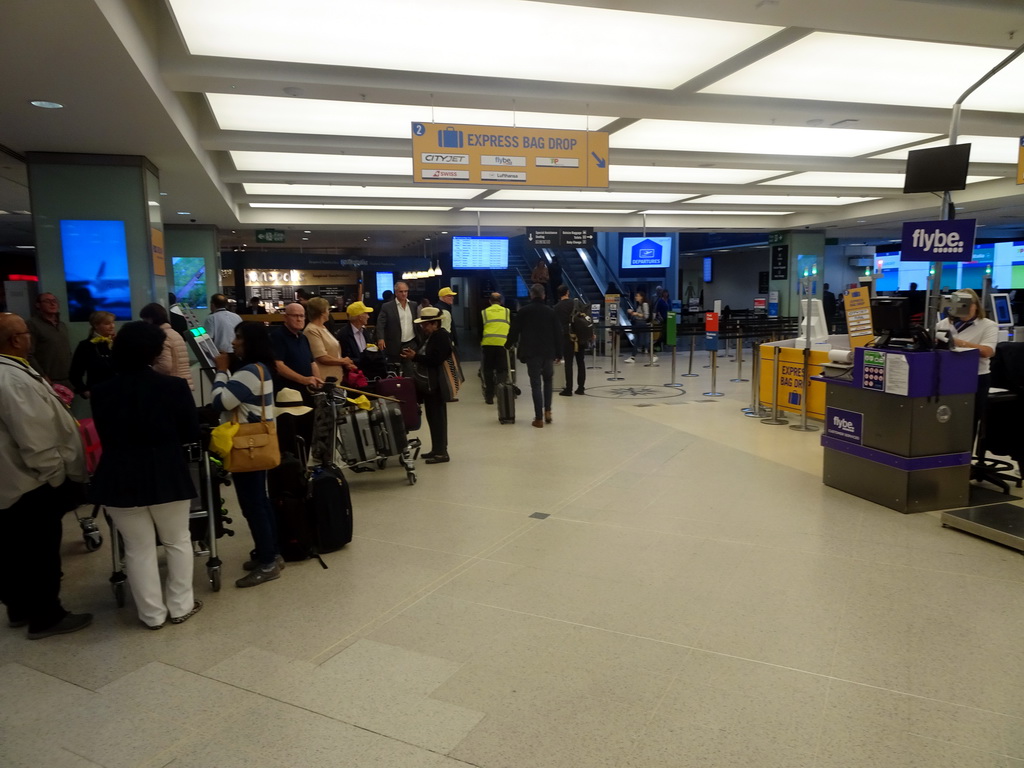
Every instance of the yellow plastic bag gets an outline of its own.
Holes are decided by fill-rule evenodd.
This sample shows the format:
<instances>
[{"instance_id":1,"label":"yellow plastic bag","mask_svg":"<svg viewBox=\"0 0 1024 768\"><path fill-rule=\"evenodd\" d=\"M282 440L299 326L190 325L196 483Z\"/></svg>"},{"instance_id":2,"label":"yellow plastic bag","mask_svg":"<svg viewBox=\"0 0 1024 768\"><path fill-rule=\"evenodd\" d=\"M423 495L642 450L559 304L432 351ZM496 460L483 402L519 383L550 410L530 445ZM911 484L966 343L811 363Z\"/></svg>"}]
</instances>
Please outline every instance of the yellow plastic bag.
<instances>
[{"instance_id":1,"label":"yellow plastic bag","mask_svg":"<svg viewBox=\"0 0 1024 768\"><path fill-rule=\"evenodd\" d=\"M230 455L234 438L239 428L239 423L234 420L229 420L219 425L212 430L210 438L210 450L219 455L222 459L226 461Z\"/></svg>"},{"instance_id":2,"label":"yellow plastic bag","mask_svg":"<svg viewBox=\"0 0 1024 768\"><path fill-rule=\"evenodd\" d=\"M361 395L355 398L346 398L348 402L360 408L360 409L368 411L372 409L371 403L365 395Z\"/></svg>"}]
</instances>

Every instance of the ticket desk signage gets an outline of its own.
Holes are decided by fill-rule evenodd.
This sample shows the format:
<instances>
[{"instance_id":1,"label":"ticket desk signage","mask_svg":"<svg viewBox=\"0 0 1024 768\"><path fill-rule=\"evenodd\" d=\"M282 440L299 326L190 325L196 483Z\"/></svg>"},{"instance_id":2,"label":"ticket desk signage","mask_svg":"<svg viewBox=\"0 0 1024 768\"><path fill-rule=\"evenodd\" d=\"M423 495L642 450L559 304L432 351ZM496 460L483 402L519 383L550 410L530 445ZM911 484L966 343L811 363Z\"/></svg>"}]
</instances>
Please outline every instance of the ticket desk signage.
<instances>
[{"instance_id":1,"label":"ticket desk signage","mask_svg":"<svg viewBox=\"0 0 1024 768\"><path fill-rule=\"evenodd\" d=\"M821 440L824 456L823 481L827 485L906 514L968 505L974 401L977 386L978 354L976 350L955 353L947 351L917 351L859 348L855 352L852 380L826 379L825 429Z\"/></svg>"}]
</instances>

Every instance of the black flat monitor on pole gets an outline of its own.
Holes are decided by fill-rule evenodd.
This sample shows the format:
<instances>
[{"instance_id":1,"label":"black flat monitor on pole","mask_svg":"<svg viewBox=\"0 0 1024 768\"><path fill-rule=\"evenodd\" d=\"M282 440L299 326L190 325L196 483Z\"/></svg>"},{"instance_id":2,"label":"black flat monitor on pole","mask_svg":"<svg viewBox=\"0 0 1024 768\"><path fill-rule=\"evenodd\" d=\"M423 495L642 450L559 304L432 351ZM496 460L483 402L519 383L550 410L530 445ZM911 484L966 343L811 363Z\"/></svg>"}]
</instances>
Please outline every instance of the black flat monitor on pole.
<instances>
[{"instance_id":1,"label":"black flat monitor on pole","mask_svg":"<svg viewBox=\"0 0 1024 768\"><path fill-rule=\"evenodd\" d=\"M971 144L957 144L926 149L912 150L908 153L903 193L942 192L965 189L969 163Z\"/></svg>"}]
</instances>

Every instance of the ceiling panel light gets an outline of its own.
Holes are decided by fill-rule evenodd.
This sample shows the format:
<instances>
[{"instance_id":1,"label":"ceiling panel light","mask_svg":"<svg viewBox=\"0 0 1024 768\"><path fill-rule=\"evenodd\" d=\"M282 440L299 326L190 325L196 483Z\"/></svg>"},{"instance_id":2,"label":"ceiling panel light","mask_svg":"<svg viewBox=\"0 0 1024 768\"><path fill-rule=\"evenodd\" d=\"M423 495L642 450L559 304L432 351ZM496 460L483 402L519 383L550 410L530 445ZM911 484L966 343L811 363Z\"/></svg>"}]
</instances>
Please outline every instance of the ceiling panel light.
<instances>
[{"instance_id":1,"label":"ceiling panel light","mask_svg":"<svg viewBox=\"0 0 1024 768\"><path fill-rule=\"evenodd\" d=\"M45 109L59 109L63 108L63 104L51 101L41 100L34 100L29 102L30 104L37 107Z\"/></svg>"},{"instance_id":2,"label":"ceiling panel light","mask_svg":"<svg viewBox=\"0 0 1024 768\"><path fill-rule=\"evenodd\" d=\"M468 212L491 212L514 213L543 213L566 214L594 214L621 215L634 213L636 209L592 209L570 208L499 208L468 207L461 210Z\"/></svg>"},{"instance_id":3,"label":"ceiling panel light","mask_svg":"<svg viewBox=\"0 0 1024 768\"><path fill-rule=\"evenodd\" d=\"M701 211L683 210L659 209L649 209L641 212L645 214L656 215L698 215L702 216L715 215L736 215L749 216L762 215L766 216L789 215L793 211L759 211L715 210Z\"/></svg>"},{"instance_id":4,"label":"ceiling panel light","mask_svg":"<svg viewBox=\"0 0 1024 768\"><path fill-rule=\"evenodd\" d=\"M411 177L413 169L412 159L408 157L388 157L279 152L243 151L231 150L230 154L236 168L240 171L380 175L402 175Z\"/></svg>"},{"instance_id":5,"label":"ceiling panel light","mask_svg":"<svg viewBox=\"0 0 1024 768\"><path fill-rule=\"evenodd\" d=\"M781 155L853 157L916 141L934 138L936 134L889 131L724 123L710 123L653 119L643 119L610 135L610 144L612 148L733 153L751 153Z\"/></svg>"},{"instance_id":6,"label":"ceiling panel light","mask_svg":"<svg viewBox=\"0 0 1024 768\"><path fill-rule=\"evenodd\" d=\"M293 204L283 203L248 203L249 207L254 208L287 209L309 209L318 210L322 209L337 210L393 210L416 211L451 211L451 206L419 206L383 205L331 204L297 203Z\"/></svg>"},{"instance_id":7,"label":"ceiling panel light","mask_svg":"<svg viewBox=\"0 0 1024 768\"><path fill-rule=\"evenodd\" d=\"M857 102L918 107L950 108L963 92L1009 54L1008 50L961 45L816 32L703 89L707 93L778 98ZM1004 86L1002 90L993 89L991 83L968 98L964 106L969 109L1024 111L1024 90L1018 86L1024 78L1024 60L1019 59L1002 72Z\"/></svg>"},{"instance_id":8,"label":"ceiling panel light","mask_svg":"<svg viewBox=\"0 0 1024 768\"><path fill-rule=\"evenodd\" d=\"M744 184L753 182L786 172L782 170L752 170L719 168L623 165L613 164L609 166L609 180L613 182L644 182L690 184Z\"/></svg>"},{"instance_id":9,"label":"ceiling panel light","mask_svg":"<svg viewBox=\"0 0 1024 768\"><path fill-rule=\"evenodd\" d=\"M392 187L370 186L333 185L269 183L243 183L245 194L253 195L302 196L351 197L404 198L441 199L470 199L486 191L479 189L421 187Z\"/></svg>"},{"instance_id":10,"label":"ceiling panel light","mask_svg":"<svg viewBox=\"0 0 1024 768\"><path fill-rule=\"evenodd\" d=\"M903 190L905 174L901 173L813 172L806 172L783 178L763 182L761 186L807 186L833 188L840 187L873 188L889 188ZM967 179L968 183L989 180L999 177L983 176L974 176Z\"/></svg>"},{"instance_id":11,"label":"ceiling panel light","mask_svg":"<svg viewBox=\"0 0 1024 768\"><path fill-rule=\"evenodd\" d=\"M577 202L609 202L613 203L632 202L642 203L669 202L676 202L692 196L679 193L645 193L589 191L508 189L510 190L499 190L486 199L491 200L522 201Z\"/></svg>"},{"instance_id":12,"label":"ceiling panel light","mask_svg":"<svg viewBox=\"0 0 1024 768\"><path fill-rule=\"evenodd\" d=\"M370 3L339 3L335 0L293 0L287 4L273 0L169 0L176 22L190 52L196 55L464 75L670 89L779 31L778 27L523 0L380 0ZM523 55L520 45L490 44L485 57L471 41L530 41L544 35L557 35L557 45L542 55ZM354 30L387 30L387 34L351 34L339 45L339 32L343 28Z\"/></svg>"},{"instance_id":13,"label":"ceiling panel light","mask_svg":"<svg viewBox=\"0 0 1024 768\"><path fill-rule=\"evenodd\" d=\"M595 130L612 121L613 117L473 109L319 100L234 94L206 93L208 102L220 128L224 130L260 131L264 132L397 138L410 139L412 122L433 122L578 130Z\"/></svg>"},{"instance_id":14,"label":"ceiling panel light","mask_svg":"<svg viewBox=\"0 0 1024 768\"><path fill-rule=\"evenodd\" d=\"M875 197L857 197L778 195L711 195L690 201L689 205L705 204L718 205L769 205L792 206L838 206L879 199Z\"/></svg>"},{"instance_id":15,"label":"ceiling panel light","mask_svg":"<svg viewBox=\"0 0 1024 768\"><path fill-rule=\"evenodd\" d=\"M1019 139L1015 137L1000 137L967 135L958 137L957 144L971 143L970 162L975 163L1017 164L1018 156ZM874 156L874 159L906 159L910 150L948 146L948 139L941 139L905 149Z\"/></svg>"}]
</instances>

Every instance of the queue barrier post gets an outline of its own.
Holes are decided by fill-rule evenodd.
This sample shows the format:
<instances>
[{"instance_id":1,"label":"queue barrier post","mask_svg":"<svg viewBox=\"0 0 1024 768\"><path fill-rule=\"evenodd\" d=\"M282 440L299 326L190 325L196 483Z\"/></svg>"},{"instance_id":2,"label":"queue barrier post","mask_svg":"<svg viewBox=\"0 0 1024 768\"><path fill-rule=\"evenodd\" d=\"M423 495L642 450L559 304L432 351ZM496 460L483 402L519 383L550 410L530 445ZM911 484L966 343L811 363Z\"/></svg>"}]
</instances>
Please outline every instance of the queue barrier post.
<instances>
[{"instance_id":1,"label":"queue barrier post","mask_svg":"<svg viewBox=\"0 0 1024 768\"><path fill-rule=\"evenodd\" d=\"M781 415L778 400L779 378L779 363L781 352L781 347L774 347L773 368L772 374L773 378L772 397L773 408L770 418L761 419L761 423L772 425L784 425L789 423L787 419L782 418Z\"/></svg>"}]
</instances>

